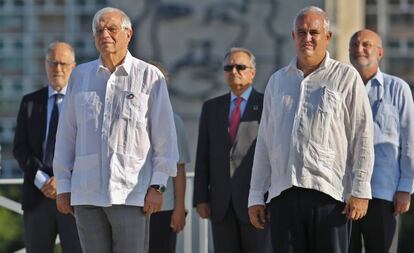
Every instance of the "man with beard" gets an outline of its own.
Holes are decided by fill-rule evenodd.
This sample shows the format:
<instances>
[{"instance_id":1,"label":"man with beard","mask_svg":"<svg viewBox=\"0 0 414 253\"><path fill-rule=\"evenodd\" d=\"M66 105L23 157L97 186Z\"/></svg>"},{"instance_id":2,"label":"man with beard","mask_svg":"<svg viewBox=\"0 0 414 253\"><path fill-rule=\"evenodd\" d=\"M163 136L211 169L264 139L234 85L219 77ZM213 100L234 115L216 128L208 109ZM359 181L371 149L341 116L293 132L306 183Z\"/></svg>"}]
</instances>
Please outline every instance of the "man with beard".
<instances>
[{"instance_id":1,"label":"man with beard","mask_svg":"<svg viewBox=\"0 0 414 253\"><path fill-rule=\"evenodd\" d=\"M355 33L350 39L349 48L349 57L352 64L357 70L361 76L367 91L372 110L374 122L374 137L375 159L371 185L373 199L369 203L367 215L359 221L353 222L352 231L350 253L360 253L362 249L361 234L364 240L364 245L366 253L389 252L397 252L397 215L407 212L410 206L410 195L413 191L414 179L414 107L411 92L408 84L399 78L382 72L379 68L379 64L384 54L381 39L378 34L368 29L364 29Z\"/></svg>"}]
</instances>

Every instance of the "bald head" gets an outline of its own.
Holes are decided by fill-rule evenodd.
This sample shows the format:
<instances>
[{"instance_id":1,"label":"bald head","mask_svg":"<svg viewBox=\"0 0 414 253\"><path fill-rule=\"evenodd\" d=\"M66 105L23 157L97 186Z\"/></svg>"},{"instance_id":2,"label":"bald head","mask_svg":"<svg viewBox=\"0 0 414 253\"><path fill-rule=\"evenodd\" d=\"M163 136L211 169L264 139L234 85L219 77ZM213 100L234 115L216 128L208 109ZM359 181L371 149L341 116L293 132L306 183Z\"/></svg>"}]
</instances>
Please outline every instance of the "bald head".
<instances>
[{"instance_id":1,"label":"bald head","mask_svg":"<svg viewBox=\"0 0 414 253\"><path fill-rule=\"evenodd\" d=\"M383 54L382 41L380 37L377 33L373 31L368 29L364 29L357 32L351 37L349 44L349 55L350 61L355 68L357 69L365 83L373 77L376 73L378 69L381 58L382 60Z\"/></svg>"}]
</instances>

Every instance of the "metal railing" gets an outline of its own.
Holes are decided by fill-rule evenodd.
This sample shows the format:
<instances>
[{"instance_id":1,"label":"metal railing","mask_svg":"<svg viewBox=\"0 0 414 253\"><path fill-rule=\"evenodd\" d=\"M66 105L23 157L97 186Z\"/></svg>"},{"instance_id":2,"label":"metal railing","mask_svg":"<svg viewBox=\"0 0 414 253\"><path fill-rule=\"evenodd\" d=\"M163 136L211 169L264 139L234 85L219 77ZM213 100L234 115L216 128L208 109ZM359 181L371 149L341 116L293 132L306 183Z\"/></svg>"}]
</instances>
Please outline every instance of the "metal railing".
<instances>
[{"instance_id":1,"label":"metal railing","mask_svg":"<svg viewBox=\"0 0 414 253\"><path fill-rule=\"evenodd\" d=\"M196 218L194 220L193 215L194 210L192 207L193 180L194 176L194 172L186 172L186 181L187 187L185 199L185 205L188 209L188 213L187 217L186 224L183 231L183 238L182 249L177 248L177 252L189 253L193 252L192 248L196 248L196 252L203 253L208 253L209 245L209 239L208 220L204 219ZM0 206L21 215L23 214L20 203L0 195ZM0 179L0 185L20 185L23 183L23 179L19 178L11 178L9 179ZM193 245L194 241L193 236L198 234L198 245ZM198 231L193 231L193 222L198 222ZM26 253L24 248L13 253ZM60 242L58 237L56 241L57 245Z\"/></svg>"}]
</instances>

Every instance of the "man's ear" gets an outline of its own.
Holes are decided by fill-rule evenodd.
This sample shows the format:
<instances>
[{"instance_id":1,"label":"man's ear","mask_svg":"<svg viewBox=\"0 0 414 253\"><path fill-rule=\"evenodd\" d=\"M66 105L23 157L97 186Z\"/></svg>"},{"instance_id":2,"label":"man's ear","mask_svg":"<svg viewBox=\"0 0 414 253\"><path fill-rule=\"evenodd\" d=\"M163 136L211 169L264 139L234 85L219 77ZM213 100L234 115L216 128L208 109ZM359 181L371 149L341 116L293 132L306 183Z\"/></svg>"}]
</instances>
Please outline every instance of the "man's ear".
<instances>
[{"instance_id":1,"label":"man's ear","mask_svg":"<svg viewBox=\"0 0 414 253\"><path fill-rule=\"evenodd\" d=\"M384 50L382 47L378 49L378 59L381 60L384 54Z\"/></svg>"},{"instance_id":2,"label":"man's ear","mask_svg":"<svg viewBox=\"0 0 414 253\"><path fill-rule=\"evenodd\" d=\"M327 40L330 41L332 38L332 32L330 31L328 31L326 35L327 36Z\"/></svg>"}]
</instances>

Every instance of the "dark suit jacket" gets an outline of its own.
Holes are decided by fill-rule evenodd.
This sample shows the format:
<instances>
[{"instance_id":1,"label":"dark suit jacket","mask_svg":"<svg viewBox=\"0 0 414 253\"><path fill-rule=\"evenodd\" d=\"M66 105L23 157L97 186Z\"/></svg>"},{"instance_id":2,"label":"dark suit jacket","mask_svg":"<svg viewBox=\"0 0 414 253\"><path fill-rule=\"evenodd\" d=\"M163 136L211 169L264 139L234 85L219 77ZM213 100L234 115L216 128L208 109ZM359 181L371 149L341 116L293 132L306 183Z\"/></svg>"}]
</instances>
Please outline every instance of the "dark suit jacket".
<instances>
[{"instance_id":1,"label":"dark suit jacket","mask_svg":"<svg viewBox=\"0 0 414 253\"><path fill-rule=\"evenodd\" d=\"M194 206L200 203L209 203L211 210L211 217L212 221L219 221L223 219L231 201L237 217L242 221L249 222L248 213L248 196L250 185L251 173L258 129L263 107L263 94L258 92L253 89L241 119L235 142L232 145L228 132L230 100L230 93L211 99L204 103L200 119L199 132L196 160L194 187L194 197L193 202Z\"/></svg>"},{"instance_id":2,"label":"dark suit jacket","mask_svg":"<svg viewBox=\"0 0 414 253\"><path fill-rule=\"evenodd\" d=\"M34 184L34 179L38 169L42 169L43 165L42 161L43 153L42 144L45 138L47 115L48 88L46 87L24 96L22 100L17 118L17 122L14 141L13 154L24 174L24 178L22 198L22 210L30 210L34 209L39 200L45 196L40 191Z\"/></svg>"}]
</instances>

